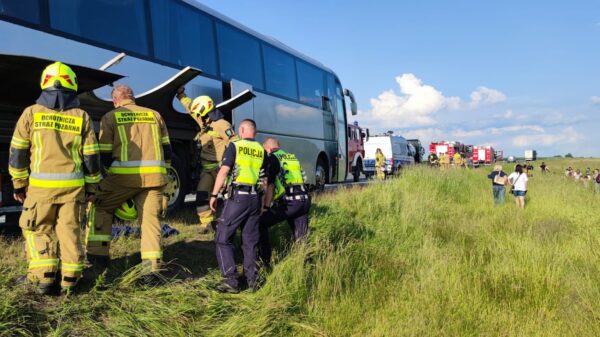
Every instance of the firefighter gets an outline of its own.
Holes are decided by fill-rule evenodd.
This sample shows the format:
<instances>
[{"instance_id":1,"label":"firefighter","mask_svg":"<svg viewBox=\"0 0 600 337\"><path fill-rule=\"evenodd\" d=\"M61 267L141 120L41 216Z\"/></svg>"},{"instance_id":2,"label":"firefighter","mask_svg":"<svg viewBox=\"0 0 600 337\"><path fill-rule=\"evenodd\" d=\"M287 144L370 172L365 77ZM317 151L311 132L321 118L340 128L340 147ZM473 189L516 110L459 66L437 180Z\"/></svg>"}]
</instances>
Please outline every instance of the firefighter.
<instances>
[{"instance_id":1,"label":"firefighter","mask_svg":"<svg viewBox=\"0 0 600 337\"><path fill-rule=\"evenodd\" d=\"M192 100L185 93L185 87L179 88L177 96L181 103L188 111L200 127L200 131L195 138L201 147L200 159L202 168L196 194L196 204L200 225L199 233L203 234L208 233L215 218L214 214L208 204L210 191L212 191L219 168L219 163L222 159L225 151L230 142L238 139L230 123L226 121L222 113L218 110L214 108L214 104L212 100L209 96L200 96Z\"/></svg>"},{"instance_id":2,"label":"firefighter","mask_svg":"<svg viewBox=\"0 0 600 337\"><path fill-rule=\"evenodd\" d=\"M430 154L428 158L429 164L431 167L440 165L439 164L439 159L436 153L430 153Z\"/></svg>"},{"instance_id":3,"label":"firefighter","mask_svg":"<svg viewBox=\"0 0 600 337\"><path fill-rule=\"evenodd\" d=\"M239 293L238 275L234 259L233 238L238 226L242 231L243 271L249 288L257 289L257 279L256 250L259 239L259 219L261 207L261 200L258 192L262 185L262 180L266 166L266 158L263 147L254 140L256 133L256 123L250 119L245 119L240 123L239 130L242 139L232 142L228 147L224 155L212 192L209 205L212 210L216 212L217 197L223 186L227 186L227 196L222 213L218 220L215 237L217 261L224 279L218 290L231 293Z\"/></svg>"},{"instance_id":4,"label":"firefighter","mask_svg":"<svg viewBox=\"0 0 600 337\"><path fill-rule=\"evenodd\" d=\"M305 184L306 178L299 161L294 154L288 153L280 149L279 141L275 138L268 137L263 144L265 150L269 155L267 159L268 163L268 182L261 216L259 222L260 233L259 248L260 257L265 267L269 270L270 266L272 249L269 236L269 227L270 227L286 219L290 227L294 241L304 240L309 233L308 222L308 214L311 203Z\"/></svg>"},{"instance_id":5,"label":"firefighter","mask_svg":"<svg viewBox=\"0 0 600 337\"><path fill-rule=\"evenodd\" d=\"M448 154L446 153L440 153L439 158L440 158L439 161L443 169L448 169L450 164L450 158Z\"/></svg>"},{"instance_id":6,"label":"firefighter","mask_svg":"<svg viewBox=\"0 0 600 337\"><path fill-rule=\"evenodd\" d=\"M458 152L454 154L453 159L453 163L455 168L457 168L462 167L463 163L462 157L460 153L458 153Z\"/></svg>"},{"instance_id":7,"label":"firefighter","mask_svg":"<svg viewBox=\"0 0 600 337\"><path fill-rule=\"evenodd\" d=\"M380 148L376 148L376 161L375 165L376 171L376 175L377 179L382 180L386 179L385 178L386 163L386 159Z\"/></svg>"},{"instance_id":8,"label":"firefighter","mask_svg":"<svg viewBox=\"0 0 600 337\"><path fill-rule=\"evenodd\" d=\"M41 94L35 104L26 108L17 122L10 146L9 169L14 184L14 199L24 204L19 223L26 241L26 252L29 264L27 276L18 279L18 283L35 283L40 293L47 294L52 291L60 268L60 286L62 291L69 292L80 279L83 268L84 252L80 237L80 223L83 206L86 198L91 199L101 178L98 145L89 115L79 107L77 95L78 84L76 75L71 68L58 61L44 68L41 78Z\"/></svg>"},{"instance_id":9,"label":"firefighter","mask_svg":"<svg viewBox=\"0 0 600 337\"><path fill-rule=\"evenodd\" d=\"M90 209L88 217L88 229L86 237L88 259L96 269L101 271L108 266L113 215L120 206L129 199L133 199L141 228L141 252L143 275L142 281L153 282L157 280L162 258L161 232L159 220L159 216L165 209L162 190L167 181L166 172L171 160L171 148L167 128L161 116L158 112L135 104L133 92L127 85L116 85L112 92L112 99L115 109L104 115L101 121L99 137L99 145L102 163L108 174L100 185L95 204Z\"/></svg>"}]
</instances>

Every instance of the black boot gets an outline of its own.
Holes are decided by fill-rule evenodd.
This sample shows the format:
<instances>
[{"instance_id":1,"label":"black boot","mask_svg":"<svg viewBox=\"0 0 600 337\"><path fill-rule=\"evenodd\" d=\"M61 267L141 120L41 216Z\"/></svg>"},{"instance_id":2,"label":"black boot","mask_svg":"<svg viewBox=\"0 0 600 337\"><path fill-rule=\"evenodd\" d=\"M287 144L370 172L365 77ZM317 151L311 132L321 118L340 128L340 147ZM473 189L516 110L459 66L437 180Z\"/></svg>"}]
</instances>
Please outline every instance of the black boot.
<instances>
[{"instance_id":1,"label":"black boot","mask_svg":"<svg viewBox=\"0 0 600 337\"><path fill-rule=\"evenodd\" d=\"M95 280L107 270L109 265L110 259L108 256L97 255L87 254L87 266L83 272L83 279L88 282L91 282Z\"/></svg>"},{"instance_id":2,"label":"black boot","mask_svg":"<svg viewBox=\"0 0 600 337\"><path fill-rule=\"evenodd\" d=\"M36 283L29 280L26 275L24 275L17 277L14 281L15 285L22 286L34 287L37 293L43 295L49 295L53 294L56 289L55 284L53 283L40 283L36 284Z\"/></svg>"}]
</instances>

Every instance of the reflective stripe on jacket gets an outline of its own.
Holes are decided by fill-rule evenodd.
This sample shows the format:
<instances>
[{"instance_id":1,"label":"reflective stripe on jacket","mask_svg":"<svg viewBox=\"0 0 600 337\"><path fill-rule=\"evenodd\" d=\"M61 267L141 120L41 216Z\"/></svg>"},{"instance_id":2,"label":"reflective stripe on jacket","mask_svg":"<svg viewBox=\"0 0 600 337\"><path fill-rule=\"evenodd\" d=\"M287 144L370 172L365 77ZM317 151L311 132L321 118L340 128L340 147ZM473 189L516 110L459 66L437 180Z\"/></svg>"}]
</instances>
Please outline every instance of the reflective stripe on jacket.
<instances>
[{"instance_id":1,"label":"reflective stripe on jacket","mask_svg":"<svg viewBox=\"0 0 600 337\"><path fill-rule=\"evenodd\" d=\"M49 109L39 104L35 104L25 109L18 121L11 141L9 159L9 172L12 177L15 190L29 185L28 196L40 201L60 203L74 200L83 196L84 186L88 185L90 189L101 180L99 150L96 137L91 126L91 121L89 116L83 109L75 108L60 111Z\"/></svg>"},{"instance_id":2,"label":"reflective stripe on jacket","mask_svg":"<svg viewBox=\"0 0 600 337\"><path fill-rule=\"evenodd\" d=\"M103 161L109 173L120 176L119 182L126 187L157 187L166 184L166 174L171 158L171 148L166 124L158 112L144 107L138 106L131 100L124 100L119 107L104 115L101 121L99 147L104 159Z\"/></svg>"},{"instance_id":3,"label":"reflective stripe on jacket","mask_svg":"<svg viewBox=\"0 0 600 337\"><path fill-rule=\"evenodd\" d=\"M280 167L280 172L275 181L275 190L273 200L276 200L283 196L287 187L298 185L303 185L305 180L304 177L304 173L301 167L300 162L294 154L288 153L280 149L272 153L274 154L279 161Z\"/></svg>"}]
</instances>

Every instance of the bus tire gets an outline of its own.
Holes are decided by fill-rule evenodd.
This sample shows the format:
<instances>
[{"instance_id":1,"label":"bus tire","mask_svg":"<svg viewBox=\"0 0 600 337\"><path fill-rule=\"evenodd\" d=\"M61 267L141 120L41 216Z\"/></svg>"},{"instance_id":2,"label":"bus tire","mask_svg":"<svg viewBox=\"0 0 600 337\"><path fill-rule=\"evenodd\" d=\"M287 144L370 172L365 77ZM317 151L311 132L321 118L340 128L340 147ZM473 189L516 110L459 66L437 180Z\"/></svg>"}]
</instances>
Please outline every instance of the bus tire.
<instances>
[{"instance_id":1,"label":"bus tire","mask_svg":"<svg viewBox=\"0 0 600 337\"><path fill-rule=\"evenodd\" d=\"M188 185L189 177L189 173L183 157L174 152L173 151L171 162L171 167L167 170L168 182L164 190L165 194L169 195L168 213L173 213L183 206L185 199L185 189Z\"/></svg>"},{"instance_id":2,"label":"bus tire","mask_svg":"<svg viewBox=\"0 0 600 337\"><path fill-rule=\"evenodd\" d=\"M315 190L319 191L323 191L325 186L328 182L328 175L326 159L325 161L322 157L317 160L317 164L315 168Z\"/></svg>"}]
</instances>

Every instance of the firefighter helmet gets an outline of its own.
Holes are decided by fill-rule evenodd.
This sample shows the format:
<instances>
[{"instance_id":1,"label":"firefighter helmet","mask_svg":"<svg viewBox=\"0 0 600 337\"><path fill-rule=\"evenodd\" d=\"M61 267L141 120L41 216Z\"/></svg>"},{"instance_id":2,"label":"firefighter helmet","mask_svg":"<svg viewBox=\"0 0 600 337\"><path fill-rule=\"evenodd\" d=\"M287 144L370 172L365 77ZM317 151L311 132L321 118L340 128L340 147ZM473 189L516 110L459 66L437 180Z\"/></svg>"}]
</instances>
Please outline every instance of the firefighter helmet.
<instances>
[{"instance_id":1,"label":"firefighter helmet","mask_svg":"<svg viewBox=\"0 0 600 337\"><path fill-rule=\"evenodd\" d=\"M67 89L75 91L79 90L78 89L78 84L76 75L74 71L68 66L60 62L56 62L46 67L42 73L41 78L40 85L42 90L61 87Z\"/></svg>"},{"instance_id":2,"label":"firefighter helmet","mask_svg":"<svg viewBox=\"0 0 600 337\"><path fill-rule=\"evenodd\" d=\"M115 211L115 216L120 219L126 221L133 221L137 219L138 214L134 203L133 200L130 199L125 202L118 208Z\"/></svg>"},{"instance_id":3,"label":"firefighter helmet","mask_svg":"<svg viewBox=\"0 0 600 337\"><path fill-rule=\"evenodd\" d=\"M196 98L192 101L191 108L191 112L193 116L197 118L206 116L209 112L213 110L214 106L213 100L208 96L204 95Z\"/></svg>"}]
</instances>

